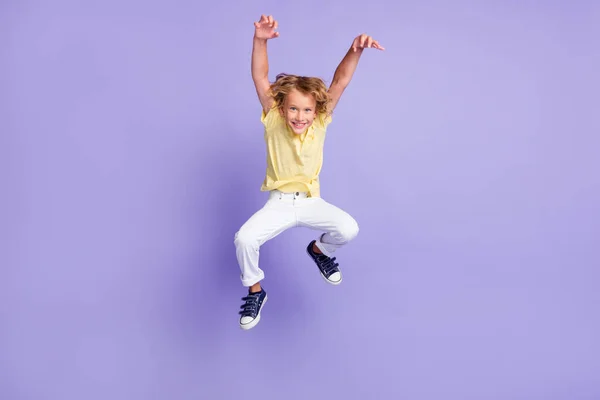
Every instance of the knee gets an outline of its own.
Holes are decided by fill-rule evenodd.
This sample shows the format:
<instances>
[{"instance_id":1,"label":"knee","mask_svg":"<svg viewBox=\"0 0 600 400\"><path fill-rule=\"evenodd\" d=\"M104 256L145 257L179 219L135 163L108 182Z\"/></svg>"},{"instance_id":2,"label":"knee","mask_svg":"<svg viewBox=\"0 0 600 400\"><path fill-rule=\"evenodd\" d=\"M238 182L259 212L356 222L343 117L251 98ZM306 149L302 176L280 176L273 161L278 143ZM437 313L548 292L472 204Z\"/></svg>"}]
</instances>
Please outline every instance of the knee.
<instances>
[{"instance_id":1,"label":"knee","mask_svg":"<svg viewBox=\"0 0 600 400\"><path fill-rule=\"evenodd\" d=\"M346 223L340 227L338 233L344 242L349 242L354 239L358 235L359 231L359 225L353 218Z\"/></svg>"},{"instance_id":2,"label":"knee","mask_svg":"<svg viewBox=\"0 0 600 400\"><path fill-rule=\"evenodd\" d=\"M258 247L259 243L258 238L253 234L251 230L242 227L239 231L235 233L234 238L234 242L235 246L239 248L248 247Z\"/></svg>"}]
</instances>

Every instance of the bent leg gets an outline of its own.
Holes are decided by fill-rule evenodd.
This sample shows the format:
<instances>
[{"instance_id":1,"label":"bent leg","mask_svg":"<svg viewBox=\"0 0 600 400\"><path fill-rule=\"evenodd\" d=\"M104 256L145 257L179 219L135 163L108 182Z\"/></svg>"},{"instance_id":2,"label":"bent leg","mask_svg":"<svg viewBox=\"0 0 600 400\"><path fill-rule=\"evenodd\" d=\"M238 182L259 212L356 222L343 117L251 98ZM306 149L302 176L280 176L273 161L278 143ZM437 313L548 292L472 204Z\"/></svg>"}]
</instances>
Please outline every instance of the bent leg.
<instances>
[{"instance_id":1,"label":"bent leg","mask_svg":"<svg viewBox=\"0 0 600 400\"><path fill-rule=\"evenodd\" d=\"M308 227L315 230L320 230L326 232L317 240L316 245L322 253L329 256L341 247L345 245L356 237L359 231L359 226L355 219L345 211L327 202L321 198L310 198L306 200L306 205L301 208L298 213L298 221L299 225Z\"/></svg>"},{"instance_id":2,"label":"bent leg","mask_svg":"<svg viewBox=\"0 0 600 400\"><path fill-rule=\"evenodd\" d=\"M236 255L241 271L242 286L249 287L264 279L264 273L259 267L259 249L265 242L275 237L296 224L296 219L294 208L289 204L276 200L269 200L262 209L259 210L246 221L235 235L234 241L236 249Z\"/></svg>"}]
</instances>

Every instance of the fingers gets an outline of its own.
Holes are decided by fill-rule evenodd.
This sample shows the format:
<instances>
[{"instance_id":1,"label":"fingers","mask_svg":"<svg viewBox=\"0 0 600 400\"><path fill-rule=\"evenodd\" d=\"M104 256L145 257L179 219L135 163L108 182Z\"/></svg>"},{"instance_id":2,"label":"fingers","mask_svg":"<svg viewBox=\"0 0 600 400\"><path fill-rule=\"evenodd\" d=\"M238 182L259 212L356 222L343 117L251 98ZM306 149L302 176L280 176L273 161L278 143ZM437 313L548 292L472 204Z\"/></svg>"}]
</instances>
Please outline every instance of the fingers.
<instances>
[{"instance_id":1,"label":"fingers","mask_svg":"<svg viewBox=\"0 0 600 400\"><path fill-rule=\"evenodd\" d=\"M352 49L355 53L359 48L373 48L381 50L385 50L384 47L379 44L380 43L370 36L365 34L360 34L354 41L352 45Z\"/></svg>"},{"instance_id":2,"label":"fingers","mask_svg":"<svg viewBox=\"0 0 600 400\"><path fill-rule=\"evenodd\" d=\"M275 38L279 36L279 32L276 32L276 31L278 27L278 21L274 20L272 16L269 16L268 19L268 25L271 29L272 27L272 37Z\"/></svg>"},{"instance_id":3,"label":"fingers","mask_svg":"<svg viewBox=\"0 0 600 400\"><path fill-rule=\"evenodd\" d=\"M271 26L276 22L273 17L272 15L267 16L265 15L261 15L261 17L257 24L261 25L266 24L266 25Z\"/></svg>"},{"instance_id":4,"label":"fingers","mask_svg":"<svg viewBox=\"0 0 600 400\"><path fill-rule=\"evenodd\" d=\"M267 16L265 15L261 15L261 17L258 23L262 25L263 24L265 24L269 26L273 26L276 22L273 17L272 15Z\"/></svg>"},{"instance_id":5,"label":"fingers","mask_svg":"<svg viewBox=\"0 0 600 400\"><path fill-rule=\"evenodd\" d=\"M279 33L275 31L278 29L278 21L274 19L272 15L261 15L259 22L254 22L255 29L262 31L259 35L264 38L274 38L279 36Z\"/></svg>"},{"instance_id":6,"label":"fingers","mask_svg":"<svg viewBox=\"0 0 600 400\"><path fill-rule=\"evenodd\" d=\"M373 43L373 47L380 50L385 50L385 48L379 44L379 42L374 40Z\"/></svg>"},{"instance_id":7,"label":"fingers","mask_svg":"<svg viewBox=\"0 0 600 400\"><path fill-rule=\"evenodd\" d=\"M365 40L367 39L367 35L366 34L362 34L355 38L355 39L352 44L352 48L353 52L355 52L359 49L363 49L365 46Z\"/></svg>"}]
</instances>

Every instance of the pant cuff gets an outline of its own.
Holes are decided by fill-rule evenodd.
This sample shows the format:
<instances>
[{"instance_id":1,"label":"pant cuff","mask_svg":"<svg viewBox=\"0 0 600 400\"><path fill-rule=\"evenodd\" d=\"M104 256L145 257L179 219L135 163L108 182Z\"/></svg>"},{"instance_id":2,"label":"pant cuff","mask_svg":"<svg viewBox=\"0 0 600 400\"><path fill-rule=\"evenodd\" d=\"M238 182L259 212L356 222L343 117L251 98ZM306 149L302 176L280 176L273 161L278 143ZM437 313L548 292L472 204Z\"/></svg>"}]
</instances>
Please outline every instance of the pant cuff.
<instances>
[{"instance_id":1,"label":"pant cuff","mask_svg":"<svg viewBox=\"0 0 600 400\"><path fill-rule=\"evenodd\" d=\"M245 287L249 287L263 280L264 278L264 274L261 274L255 277L249 278L240 277L242 284Z\"/></svg>"},{"instance_id":2,"label":"pant cuff","mask_svg":"<svg viewBox=\"0 0 600 400\"><path fill-rule=\"evenodd\" d=\"M323 254L331 258L333 251L331 251L326 248L327 244L323 243L322 240L322 239L325 234L322 234L316 241L315 245Z\"/></svg>"}]
</instances>

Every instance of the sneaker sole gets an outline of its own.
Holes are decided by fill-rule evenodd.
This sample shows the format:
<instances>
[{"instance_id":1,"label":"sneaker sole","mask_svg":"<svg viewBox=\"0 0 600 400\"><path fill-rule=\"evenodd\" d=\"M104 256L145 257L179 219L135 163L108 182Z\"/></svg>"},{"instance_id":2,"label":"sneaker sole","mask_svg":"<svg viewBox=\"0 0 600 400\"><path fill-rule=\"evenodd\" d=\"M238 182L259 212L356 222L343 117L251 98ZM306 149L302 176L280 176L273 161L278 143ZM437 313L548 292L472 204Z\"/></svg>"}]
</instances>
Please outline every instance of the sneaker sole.
<instances>
[{"instance_id":1,"label":"sneaker sole","mask_svg":"<svg viewBox=\"0 0 600 400\"><path fill-rule=\"evenodd\" d=\"M325 276L317 266L320 276L328 283L332 285L337 285L341 284L342 280L343 280L343 276L340 270L340 277L341 277L339 281L332 281L328 279ZM313 261L314 263L314 260L307 248L306 251L306 252Z\"/></svg>"},{"instance_id":2,"label":"sneaker sole","mask_svg":"<svg viewBox=\"0 0 600 400\"><path fill-rule=\"evenodd\" d=\"M254 327L260 322L262 310L268 299L268 295L267 293L263 302L259 312L256 318L251 322L247 324L241 324L240 322L240 328L244 330L248 330L253 328Z\"/></svg>"}]
</instances>

